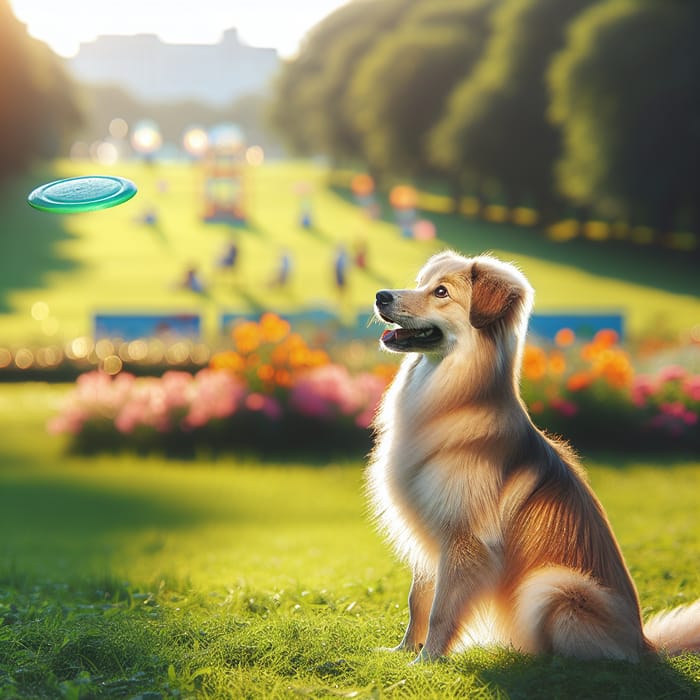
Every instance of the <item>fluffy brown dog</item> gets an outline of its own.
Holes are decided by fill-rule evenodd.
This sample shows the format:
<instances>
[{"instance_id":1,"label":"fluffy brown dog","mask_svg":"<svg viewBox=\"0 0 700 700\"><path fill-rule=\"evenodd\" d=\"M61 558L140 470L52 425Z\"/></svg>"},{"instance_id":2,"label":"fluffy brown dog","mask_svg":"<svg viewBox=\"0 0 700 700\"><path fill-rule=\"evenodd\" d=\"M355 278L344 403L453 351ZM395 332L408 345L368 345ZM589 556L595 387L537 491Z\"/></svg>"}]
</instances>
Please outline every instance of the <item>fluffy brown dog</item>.
<instances>
[{"instance_id":1,"label":"fluffy brown dog","mask_svg":"<svg viewBox=\"0 0 700 700\"><path fill-rule=\"evenodd\" d=\"M377 440L368 471L368 490L379 521L400 554L412 564L413 580L409 596L410 622L398 648L420 653L416 661L432 660L450 651L478 621L487 628L489 640L531 653L549 652L586 659L603 658L637 660L647 652L700 651L700 602L656 616L643 627L637 594L602 506L590 488L574 455L565 445L546 436L533 425L519 396L519 368L533 292L525 277L514 267L487 256L467 258L448 251L432 257L421 271L414 290L382 290L376 294L375 314L396 328L384 331L381 342L385 350L408 353L382 403L376 422Z\"/></svg>"}]
</instances>

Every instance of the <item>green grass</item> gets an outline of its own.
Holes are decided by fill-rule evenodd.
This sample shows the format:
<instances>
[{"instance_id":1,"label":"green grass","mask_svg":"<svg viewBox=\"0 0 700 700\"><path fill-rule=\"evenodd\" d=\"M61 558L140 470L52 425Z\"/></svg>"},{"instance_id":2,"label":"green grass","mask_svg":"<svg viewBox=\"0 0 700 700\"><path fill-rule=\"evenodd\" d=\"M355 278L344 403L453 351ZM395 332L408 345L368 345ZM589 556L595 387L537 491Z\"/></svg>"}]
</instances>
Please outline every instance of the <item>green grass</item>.
<instances>
[{"instance_id":1,"label":"green grass","mask_svg":"<svg viewBox=\"0 0 700 700\"><path fill-rule=\"evenodd\" d=\"M700 698L700 659L692 656L638 665L608 662L585 663L549 657L531 658L504 649L472 650L430 667L408 667L409 657L374 650L399 641L406 618L407 570L395 561L368 521L362 491L362 465L354 461L312 464L259 463L235 458L173 462L120 455L92 459L64 456L62 439L43 437L43 425L67 387L45 385L0 385L0 419L6 431L0 449L0 697L51 698L297 698ZM664 463L600 455L589 464L592 483L606 506L637 584L646 613L699 597L697 515L700 504L700 464L689 460Z\"/></svg>"},{"instance_id":2,"label":"green grass","mask_svg":"<svg viewBox=\"0 0 700 700\"><path fill-rule=\"evenodd\" d=\"M39 183L58 177L84 174L96 167L61 160L52 168L4 185L0 193L2 252L0 259L0 337L5 344L48 343L90 333L93 312L196 312L202 314L207 335L213 336L220 312L272 309L288 311L307 306L319 306L351 313L370 310L376 289L385 286L409 286L428 255L448 245L471 255L488 250L521 265L537 290L536 311L590 309L623 311L631 334L652 330L676 334L697 324L696 261L690 256L613 243L602 244L581 240L556 244L537 231L435 214L440 240L422 243L401 238L389 215L378 221L366 221L347 194L325 187L325 170L306 163L274 163L251 171L247 189L250 220L240 231L222 224L201 223L202 172L189 164L126 164L99 170L131 177L140 189L134 200L114 209L70 216L58 216L32 210L26 203L27 193ZM369 244L369 269L352 271L346 296L341 301L333 285L332 260L339 243L351 247L361 238ZM214 269L214 262L236 231L240 240L240 267L235 281ZM314 229L308 231L298 226L299 203L293 187L301 180L313 184ZM269 289L279 255L284 247L292 252L295 266L288 289ZM205 297L174 287L189 264L196 264L209 286ZM151 207L158 212L158 226L148 227L137 220ZM40 300L49 306L49 318L34 319L31 307Z\"/></svg>"}]
</instances>

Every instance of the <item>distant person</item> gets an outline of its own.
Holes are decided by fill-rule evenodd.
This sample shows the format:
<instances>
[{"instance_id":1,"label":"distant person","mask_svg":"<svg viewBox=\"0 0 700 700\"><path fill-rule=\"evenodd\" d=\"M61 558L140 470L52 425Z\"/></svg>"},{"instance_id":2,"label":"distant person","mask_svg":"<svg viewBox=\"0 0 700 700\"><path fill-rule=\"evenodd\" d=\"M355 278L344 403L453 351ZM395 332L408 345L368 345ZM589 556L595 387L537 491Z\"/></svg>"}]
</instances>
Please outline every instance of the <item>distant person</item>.
<instances>
[{"instance_id":1,"label":"distant person","mask_svg":"<svg viewBox=\"0 0 700 700\"><path fill-rule=\"evenodd\" d=\"M336 287L341 294L345 290L347 283L347 273L349 260L347 250L342 245L337 248L334 264L334 274Z\"/></svg>"},{"instance_id":2,"label":"distant person","mask_svg":"<svg viewBox=\"0 0 700 700\"><path fill-rule=\"evenodd\" d=\"M144 212L141 218L141 223L146 224L144 225L155 227L158 223L158 215L156 209L152 207L148 207Z\"/></svg>"},{"instance_id":3,"label":"distant person","mask_svg":"<svg viewBox=\"0 0 700 700\"><path fill-rule=\"evenodd\" d=\"M283 287L287 285L292 267L292 259L289 251L283 251L280 257L276 274L271 283L271 286L276 287Z\"/></svg>"},{"instance_id":4,"label":"distant person","mask_svg":"<svg viewBox=\"0 0 700 700\"><path fill-rule=\"evenodd\" d=\"M196 293L202 293L205 291L205 287L195 266L189 266L185 272L184 278L180 286Z\"/></svg>"},{"instance_id":5,"label":"distant person","mask_svg":"<svg viewBox=\"0 0 700 700\"><path fill-rule=\"evenodd\" d=\"M217 262L217 267L224 269L233 270L237 264L239 251L238 245L234 240L228 244L224 252Z\"/></svg>"},{"instance_id":6,"label":"distant person","mask_svg":"<svg viewBox=\"0 0 700 700\"><path fill-rule=\"evenodd\" d=\"M363 240L358 240L355 245L354 262L355 266L360 269L365 270L367 266L367 243Z\"/></svg>"}]
</instances>

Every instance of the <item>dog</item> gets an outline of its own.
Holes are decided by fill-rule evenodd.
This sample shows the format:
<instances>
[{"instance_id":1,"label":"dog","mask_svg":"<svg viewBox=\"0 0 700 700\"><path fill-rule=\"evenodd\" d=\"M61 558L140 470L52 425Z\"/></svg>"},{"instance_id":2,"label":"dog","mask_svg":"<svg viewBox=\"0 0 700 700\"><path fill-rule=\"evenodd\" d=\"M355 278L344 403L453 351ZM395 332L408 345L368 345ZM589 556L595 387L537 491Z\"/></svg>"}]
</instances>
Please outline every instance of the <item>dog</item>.
<instances>
[{"instance_id":1,"label":"dog","mask_svg":"<svg viewBox=\"0 0 700 700\"><path fill-rule=\"evenodd\" d=\"M485 641L512 647L528 654L550 653L584 659L617 659L635 662L649 654L700 651L700 601L657 615L643 625L638 595L609 522L573 451L562 441L550 437L533 425L519 393L519 371L534 292L518 268L487 255L468 258L448 250L430 258L418 275L416 289L382 290L376 293L375 317L395 327L383 331L380 344L387 351L407 354L382 400L374 422L375 443L367 470L367 492L377 520L398 553L412 567L408 626L397 649L417 653L414 663L436 660L454 649L478 625L489 632Z\"/></svg>"}]
</instances>

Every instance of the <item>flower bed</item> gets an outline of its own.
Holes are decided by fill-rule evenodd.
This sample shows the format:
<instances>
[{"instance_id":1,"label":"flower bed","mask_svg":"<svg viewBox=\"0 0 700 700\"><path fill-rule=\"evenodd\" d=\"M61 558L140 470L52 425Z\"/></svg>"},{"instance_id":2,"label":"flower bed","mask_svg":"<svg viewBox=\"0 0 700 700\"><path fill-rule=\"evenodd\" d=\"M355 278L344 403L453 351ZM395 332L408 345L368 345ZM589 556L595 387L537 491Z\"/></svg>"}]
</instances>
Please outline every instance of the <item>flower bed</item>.
<instances>
[{"instance_id":1,"label":"flower bed","mask_svg":"<svg viewBox=\"0 0 700 700\"><path fill-rule=\"evenodd\" d=\"M87 453L108 449L158 450L174 454L191 453L197 449L254 451L258 453L314 453L332 451L366 452L370 446L369 426L380 398L397 365L380 365L352 372L343 363L333 362L325 350L310 347L283 319L267 313L257 322L243 322L232 329L233 348L213 355L210 366L193 374L171 370L159 378L138 378L123 372L114 377L95 370L80 376L61 413L50 422L49 431L70 434L72 450ZM695 448L699 445L700 377L679 366L668 366L653 375L637 373L629 354L619 346L612 331L599 332L591 343L580 344L569 330L560 332L552 345L527 345L522 368L522 392L535 424L570 440L576 446Z\"/></svg>"},{"instance_id":2,"label":"flower bed","mask_svg":"<svg viewBox=\"0 0 700 700\"><path fill-rule=\"evenodd\" d=\"M528 345L525 351L522 370L522 391L534 422L552 432L564 436L575 445L617 447L696 448L700 443L699 416L700 410L700 376L679 365L669 365L652 374L638 372L628 352L618 345L617 335L612 331L600 331L590 343L578 344L571 331L563 330L556 337L553 346Z\"/></svg>"},{"instance_id":3,"label":"flower bed","mask_svg":"<svg viewBox=\"0 0 700 700\"><path fill-rule=\"evenodd\" d=\"M180 371L169 371L159 378L137 378L128 372L111 377L99 371L92 371L80 376L61 413L49 423L49 432L70 434L72 450L86 453L126 447L142 451L160 450L170 453L188 453L198 448L254 450L265 453L334 451L342 449L369 450L369 425L391 371L381 367L352 374L346 367L332 362L324 350L312 348L281 319L273 314L264 314L258 323L245 321L232 330L233 349L215 354L207 368L192 374Z\"/></svg>"}]
</instances>

